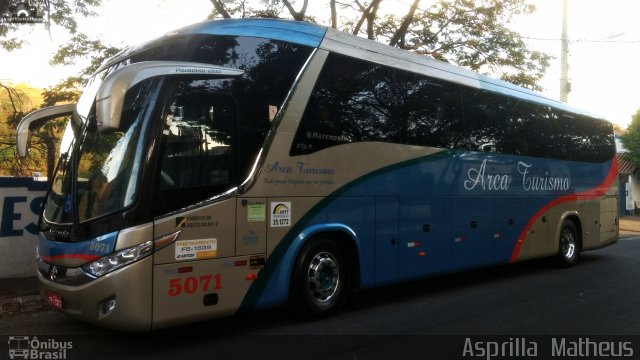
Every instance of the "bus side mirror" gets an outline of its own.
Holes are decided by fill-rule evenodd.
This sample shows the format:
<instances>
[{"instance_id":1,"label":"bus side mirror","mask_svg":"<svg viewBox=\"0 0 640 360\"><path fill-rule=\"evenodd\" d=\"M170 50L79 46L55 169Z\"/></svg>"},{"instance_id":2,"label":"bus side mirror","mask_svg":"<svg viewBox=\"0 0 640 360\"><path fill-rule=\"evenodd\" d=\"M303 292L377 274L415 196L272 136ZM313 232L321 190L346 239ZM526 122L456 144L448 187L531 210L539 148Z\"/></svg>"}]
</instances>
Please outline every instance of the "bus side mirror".
<instances>
[{"instance_id":1,"label":"bus side mirror","mask_svg":"<svg viewBox=\"0 0 640 360\"><path fill-rule=\"evenodd\" d=\"M53 106L37 110L30 113L23 118L18 125L17 130L17 148L18 156L22 158L26 157L28 153L28 149L30 145L30 140L31 134L41 127L50 120L61 117L72 115L77 104L73 104L68 104Z\"/></svg>"},{"instance_id":2,"label":"bus side mirror","mask_svg":"<svg viewBox=\"0 0 640 360\"><path fill-rule=\"evenodd\" d=\"M126 93L131 88L142 81L159 76L195 76L199 78L218 77L232 77L242 75L245 71L200 63L171 61L146 61L128 65L112 72L105 78L97 93L96 100L96 118L99 131L115 130L119 128Z\"/></svg>"}]
</instances>

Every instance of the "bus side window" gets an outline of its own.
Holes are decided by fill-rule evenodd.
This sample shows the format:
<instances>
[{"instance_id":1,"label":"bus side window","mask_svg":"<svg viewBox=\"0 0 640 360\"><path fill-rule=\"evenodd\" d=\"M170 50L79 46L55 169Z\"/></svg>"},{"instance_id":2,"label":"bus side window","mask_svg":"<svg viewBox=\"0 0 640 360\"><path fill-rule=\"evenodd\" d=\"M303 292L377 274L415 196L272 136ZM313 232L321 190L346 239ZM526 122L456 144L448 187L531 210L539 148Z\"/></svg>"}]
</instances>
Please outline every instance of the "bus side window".
<instances>
[{"instance_id":1,"label":"bus side window","mask_svg":"<svg viewBox=\"0 0 640 360\"><path fill-rule=\"evenodd\" d=\"M366 142L380 142L446 148L454 147L461 133L461 119L460 87L434 78L338 54L333 53L329 56L317 81L299 125L290 152L291 156L308 154L345 143Z\"/></svg>"},{"instance_id":2,"label":"bus side window","mask_svg":"<svg viewBox=\"0 0 640 360\"><path fill-rule=\"evenodd\" d=\"M178 209L203 200L223 192L235 185L236 171L235 155L233 149L237 107L234 97L221 93L212 93L206 90L211 88L198 85L201 81L180 83L167 103L168 108L163 136L160 166L157 182L158 195L154 207L161 213ZM216 81L211 81L210 85L214 86Z\"/></svg>"}]
</instances>

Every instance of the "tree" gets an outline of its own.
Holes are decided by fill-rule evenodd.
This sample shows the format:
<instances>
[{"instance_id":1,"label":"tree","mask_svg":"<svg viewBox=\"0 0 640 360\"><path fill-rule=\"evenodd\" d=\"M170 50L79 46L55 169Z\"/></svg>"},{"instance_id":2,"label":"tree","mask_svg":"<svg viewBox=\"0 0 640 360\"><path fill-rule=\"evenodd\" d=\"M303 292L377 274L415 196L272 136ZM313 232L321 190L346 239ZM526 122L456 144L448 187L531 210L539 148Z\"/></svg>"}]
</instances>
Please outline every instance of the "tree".
<instances>
[{"instance_id":1,"label":"tree","mask_svg":"<svg viewBox=\"0 0 640 360\"><path fill-rule=\"evenodd\" d=\"M388 38L391 45L397 46L475 71L498 77L509 82L539 91L543 88L538 84L549 64L550 56L528 48L518 33L507 28L515 16L534 13L535 9L534 5L528 5L522 0L440 0L425 11L415 11L419 2L415 1L406 17L402 19L389 15L378 29L378 35Z\"/></svg>"},{"instance_id":2,"label":"tree","mask_svg":"<svg viewBox=\"0 0 640 360\"><path fill-rule=\"evenodd\" d=\"M632 122L628 127L625 133L620 136L624 148L629 152L625 154L625 159L629 161L634 165L636 169L640 169L640 107L632 117Z\"/></svg>"},{"instance_id":3,"label":"tree","mask_svg":"<svg viewBox=\"0 0 640 360\"><path fill-rule=\"evenodd\" d=\"M46 90L41 95L43 101L41 107L77 101L79 90L86 80L89 74L95 70L103 58L115 53L113 48L102 46L99 41L92 41L78 31L78 17L96 16L95 9L101 4L101 0L62 0L56 1L44 0L34 3L39 13L45 15L47 30L56 25L66 30L72 37L68 45L61 48L52 60L52 64L71 64L76 57L92 55L93 61L82 73ZM60 139L66 122L64 118L47 123L32 138L30 156L26 159L18 159L16 152L16 127L20 120L28 113L38 108L25 93L14 87L7 84L0 84L0 104L3 108L3 113L0 117L0 129L2 129L0 145L0 158L6 166L5 171L12 175L31 176L36 170L41 171L44 167L50 179L53 174ZM37 25L17 24L2 22L0 26L0 47L9 52L23 46L27 43L19 38L24 27Z\"/></svg>"},{"instance_id":4,"label":"tree","mask_svg":"<svg viewBox=\"0 0 640 360\"><path fill-rule=\"evenodd\" d=\"M58 0L56 1L48 0L32 2L37 9L37 14L43 14L46 21L45 26L49 29L53 26L59 26L65 29L71 34L76 34L78 31L78 24L77 20L79 16L87 17L96 15L95 9L101 5L101 0ZM19 24L7 22L0 22L0 47L9 51L25 46L26 42L19 38L20 30L29 24ZM0 8L0 16L4 13ZM31 24L31 26L36 26L36 24Z\"/></svg>"},{"instance_id":5,"label":"tree","mask_svg":"<svg viewBox=\"0 0 640 360\"><path fill-rule=\"evenodd\" d=\"M214 8L208 19L223 18L251 18L255 17L268 18L280 18L289 17L298 21L305 21L316 22L314 18L306 15L309 0L302 0L302 4L300 10L296 10L296 1L282 0L262 0L258 1L242 0L210 0ZM257 7L250 5L256 3Z\"/></svg>"},{"instance_id":6,"label":"tree","mask_svg":"<svg viewBox=\"0 0 640 360\"><path fill-rule=\"evenodd\" d=\"M48 136L50 132L45 132L41 136L37 135L32 138L32 154L29 158L23 159L17 157L16 144L16 127L18 122L29 112L36 108L41 101L42 96L38 94L39 90L30 88L23 84L19 85L12 85L0 83L0 161L3 165L2 170L2 175L23 176L31 176L36 172L46 168L47 158L49 151L47 147L47 143L52 137ZM55 158L55 147L54 145L53 155Z\"/></svg>"},{"instance_id":7,"label":"tree","mask_svg":"<svg viewBox=\"0 0 640 360\"><path fill-rule=\"evenodd\" d=\"M413 0L404 16L389 15L381 19L379 13L383 0L355 0L350 3L341 3L334 0L326 0L330 6L330 26L358 35L364 32L369 39L385 41L390 45L402 48L475 71L500 78L506 81L538 91L543 90L539 83L549 65L550 55L529 49L519 34L508 27L515 16L531 14L536 8L522 0L439 0L424 11L420 9L420 0ZM269 13L269 17L284 17L315 22L315 18L306 15L307 2L282 0L264 0L260 2L261 7L248 7L245 0L233 0L229 1L211 0L214 5L214 11L209 18L253 17L257 14ZM344 16L342 24L338 24L338 7ZM302 10L295 10L296 6Z\"/></svg>"}]
</instances>

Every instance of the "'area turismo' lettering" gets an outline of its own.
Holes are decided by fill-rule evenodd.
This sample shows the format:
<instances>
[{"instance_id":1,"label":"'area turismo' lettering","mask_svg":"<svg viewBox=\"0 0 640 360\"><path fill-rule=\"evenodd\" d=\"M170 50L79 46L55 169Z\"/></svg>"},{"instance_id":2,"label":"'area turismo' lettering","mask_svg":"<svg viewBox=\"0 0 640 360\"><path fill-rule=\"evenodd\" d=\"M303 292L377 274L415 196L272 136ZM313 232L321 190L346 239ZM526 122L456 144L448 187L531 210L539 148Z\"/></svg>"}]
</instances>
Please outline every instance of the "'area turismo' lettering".
<instances>
[{"instance_id":1,"label":"'area turismo' lettering","mask_svg":"<svg viewBox=\"0 0 640 360\"><path fill-rule=\"evenodd\" d=\"M571 181L570 177L549 176L546 172L544 176L531 174L533 165L520 161L517 165L517 171L522 177L522 184L523 190L532 192L555 191L568 191L571 187ZM509 190L512 182L512 176L507 174L493 174L487 173L487 160L485 159L478 168L470 168L467 172L467 178L463 184L466 190L470 191L476 189L492 191L505 191Z\"/></svg>"},{"instance_id":2,"label":"'area turismo' lettering","mask_svg":"<svg viewBox=\"0 0 640 360\"><path fill-rule=\"evenodd\" d=\"M566 191L570 189L571 183L570 179L566 177L538 176L532 176L528 173L533 164L527 164L521 161L518 164L518 171L522 176L522 182L524 190L529 191Z\"/></svg>"},{"instance_id":3,"label":"'area turismo' lettering","mask_svg":"<svg viewBox=\"0 0 640 360\"><path fill-rule=\"evenodd\" d=\"M305 163L299 162L297 162L296 165L298 168L300 173L303 174L327 175L331 175L335 174L335 170L330 168L321 168L307 167Z\"/></svg>"},{"instance_id":4,"label":"'area turismo' lettering","mask_svg":"<svg viewBox=\"0 0 640 360\"><path fill-rule=\"evenodd\" d=\"M465 189L471 191L479 185L482 190L497 191L504 191L508 190L511 183L511 176L504 174L485 174L487 160L485 159L482 163L479 169L470 168L467 173L468 179L464 183Z\"/></svg>"},{"instance_id":5,"label":"'area turismo' lettering","mask_svg":"<svg viewBox=\"0 0 640 360\"><path fill-rule=\"evenodd\" d=\"M302 162L297 162L295 166L298 169L297 173L301 174L312 175L334 175L336 171L332 168L311 167L306 164ZM266 165L265 169L267 173L292 174L294 168L290 166L285 166L281 165L277 160L275 163L269 164Z\"/></svg>"}]
</instances>

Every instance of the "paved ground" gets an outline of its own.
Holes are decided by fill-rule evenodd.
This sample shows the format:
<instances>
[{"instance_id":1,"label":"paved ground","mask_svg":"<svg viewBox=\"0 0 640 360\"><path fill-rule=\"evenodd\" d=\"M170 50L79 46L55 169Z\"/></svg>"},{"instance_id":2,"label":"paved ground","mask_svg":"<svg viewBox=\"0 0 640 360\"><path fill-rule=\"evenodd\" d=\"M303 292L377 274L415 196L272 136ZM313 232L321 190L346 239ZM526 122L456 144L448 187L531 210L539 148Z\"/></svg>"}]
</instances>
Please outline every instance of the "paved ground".
<instances>
[{"instance_id":1,"label":"paved ground","mask_svg":"<svg viewBox=\"0 0 640 360\"><path fill-rule=\"evenodd\" d=\"M620 237L627 236L636 236L640 235L640 216L627 216L620 219Z\"/></svg>"},{"instance_id":2,"label":"paved ground","mask_svg":"<svg viewBox=\"0 0 640 360\"><path fill-rule=\"evenodd\" d=\"M48 310L48 307L41 298L39 294L39 284L36 277L7 279L0 279L0 318L6 317L21 313L44 310ZM640 236L640 216L627 216L620 219L620 238L626 237Z\"/></svg>"},{"instance_id":3,"label":"paved ground","mask_svg":"<svg viewBox=\"0 0 640 360\"><path fill-rule=\"evenodd\" d=\"M44 311L21 314L0 320L0 359L7 359L9 336L28 335L31 340L37 338L40 343L69 344L69 350L57 358L70 360L81 359L155 360L176 359L231 358L235 360L330 359L360 360L375 359L537 359L637 359L640 352L640 286L640 236L624 236L616 245L584 253L577 265L570 268L559 268L547 259L538 260L445 276L393 286L362 291L358 308L329 318L310 322L303 321L282 309L202 322L159 331L145 335L114 332L77 321L55 311ZM603 344L608 349L629 349L626 356L594 355L595 349L585 342ZM576 354L591 351L591 356L552 355L553 339L563 343L562 348ZM489 341L507 348L505 355L490 356L480 350L489 348ZM529 355L521 351L523 342L537 344L536 355ZM465 353L465 347L472 347L471 353Z\"/></svg>"}]
</instances>

